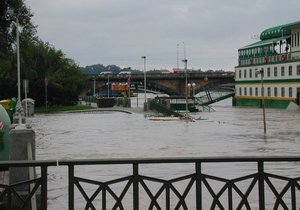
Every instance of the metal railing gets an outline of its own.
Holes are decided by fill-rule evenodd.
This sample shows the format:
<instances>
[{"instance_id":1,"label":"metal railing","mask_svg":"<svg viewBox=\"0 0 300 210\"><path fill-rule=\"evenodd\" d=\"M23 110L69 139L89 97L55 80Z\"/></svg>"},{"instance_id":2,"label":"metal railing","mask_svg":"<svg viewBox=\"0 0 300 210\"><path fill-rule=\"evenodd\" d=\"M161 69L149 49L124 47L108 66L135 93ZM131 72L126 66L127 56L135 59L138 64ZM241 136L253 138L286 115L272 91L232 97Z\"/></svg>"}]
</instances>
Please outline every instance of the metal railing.
<instances>
[{"instance_id":1,"label":"metal railing","mask_svg":"<svg viewBox=\"0 0 300 210\"><path fill-rule=\"evenodd\" d=\"M74 190L75 185L86 201L85 209L96 209L93 203L101 192L102 205L100 209L107 209L106 203L109 196L114 202L111 209L125 209L122 201L127 193L132 192L132 201L133 205L131 209L137 210L140 209L171 209L171 198L175 198L178 200L172 205L172 209L188 209L189 202L194 202L196 206L192 209L203 209L203 205L206 201L203 196L204 188L212 198L210 209L255 209L254 204L258 204L260 210L266 209L265 201L266 185L275 198L272 210L280 207L284 209L290 209L294 210L299 209L299 197L297 207L296 191L298 195L300 191L300 177L287 177L269 173L264 170L264 164L267 162L281 162L300 161L300 157L263 157L259 158L245 157L239 157L235 158L179 158L145 159L121 159L115 160L111 159L105 160L63 161L59 164L68 166L69 174L69 210L74 209ZM75 176L73 168L84 165L108 165L115 165L126 164L132 166L132 174L130 175L107 181L97 181ZM233 162L245 163L249 162L257 164L256 170L246 175L231 179L224 178L202 173L202 163L231 163ZM142 175L139 171L139 166L147 164L164 164L162 163L171 164L187 163L194 164L194 169L193 173L170 179L164 179ZM81 185L84 183L93 184L97 186L91 197L89 197ZM142 190L144 193L143 197L147 196L150 200L150 204L141 208L140 203L140 199ZM123 182L125 187L121 191L119 195L112 190L112 185ZM282 189L277 189L274 183L274 179L287 182ZM175 187L175 182L186 181L187 183L181 192ZM253 203L248 199L249 195L257 189L258 200L254 200ZM220 182L224 185L218 190L213 189L212 181ZM251 182L245 189L240 189L237 184L243 181ZM149 182L161 184L154 192L150 190ZM187 201L186 199L191 192L195 196L193 201ZM221 198L227 191L227 202L223 203ZM286 196L288 191L290 191L290 196L287 201ZM164 196L164 203L158 201ZM239 202L234 202L235 198L240 198ZM191 188L196 189L193 193Z\"/></svg>"},{"instance_id":2,"label":"metal railing","mask_svg":"<svg viewBox=\"0 0 300 210\"><path fill-rule=\"evenodd\" d=\"M34 179L28 180L22 182L16 183L9 184L11 183L0 183L0 200L3 204L0 209L14 210L12 209L31 209L30 206L31 199L37 194L39 188L41 196L39 207L40 205L41 209L47 210L47 194L48 190L47 179L47 167L52 166L58 165L56 161L0 161L0 168L1 170L10 168L15 167L21 168L26 167L36 167L34 168L40 167L40 176ZM25 197L16 189L20 187L28 186L30 185L32 186Z\"/></svg>"},{"instance_id":3,"label":"metal railing","mask_svg":"<svg viewBox=\"0 0 300 210\"><path fill-rule=\"evenodd\" d=\"M41 209L47 210L47 167L59 164L59 167L68 166L68 196L69 210L80 209L164 209L168 210L173 209L258 209L262 210L269 209L290 209L295 210L300 208L300 183L299 168L300 156L294 157L221 157L199 158L163 158L141 159L113 159L89 160L34 161L0 162L0 168L7 167L41 167L41 177L25 183L29 184L36 181L35 191L40 185L41 189ZM129 175L113 174L118 178L106 180L99 180L102 176L97 174L97 180L87 178L88 174L83 177L76 176L77 168L88 166L89 167L99 166L100 168L108 165L112 166L116 169L122 165L128 166L132 169ZM207 166L216 166L213 164L226 164L242 164L244 165L251 164L255 166L248 169L249 173L244 174L230 179L223 174L219 176L206 172ZM182 165L187 166L193 166L192 172L171 178L163 178L158 170L158 176L148 176L144 175L141 169L150 165L156 167L161 164L167 164L171 166L174 164L181 166L173 168L170 175L175 175L172 171L180 170ZM287 176L269 172L264 167L274 164L292 164L289 168L293 173L286 171ZM8 203L11 197L18 195L14 190L15 185L5 185L1 184L0 188L5 188L0 195L1 201L6 194ZM113 185L122 183L122 187L119 187L117 191ZM87 184L94 185L93 189L83 187ZM85 201L76 202L79 197ZM23 208L26 204L28 198L23 202ZM297 177L289 177L294 173ZM270 196L273 198L272 202L268 199ZM148 201L144 203L145 197ZM181 183L179 188L177 183ZM127 207L129 202L131 207ZM276 185L280 182L280 186Z\"/></svg>"}]
</instances>

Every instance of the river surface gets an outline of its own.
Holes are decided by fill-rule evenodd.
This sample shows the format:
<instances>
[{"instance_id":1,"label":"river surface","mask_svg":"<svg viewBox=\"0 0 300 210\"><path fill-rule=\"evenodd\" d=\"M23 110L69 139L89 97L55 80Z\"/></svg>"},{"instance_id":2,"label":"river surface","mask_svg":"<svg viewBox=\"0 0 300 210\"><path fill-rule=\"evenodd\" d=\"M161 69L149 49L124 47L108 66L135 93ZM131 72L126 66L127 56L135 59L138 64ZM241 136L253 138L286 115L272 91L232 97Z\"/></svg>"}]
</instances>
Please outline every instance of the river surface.
<instances>
[{"instance_id":1,"label":"river surface","mask_svg":"<svg viewBox=\"0 0 300 210\"><path fill-rule=\"evenodd\" d=\"M29 119L36 134L36 159L39 160L119 158L186 157L211 157L219 156L223 157L234 156L288 156L299 155L300 147L300 110L294 111L266 109L267 129L267 135L263 135L262 109L253 108L239 108L231 106L231 98L213 105L215 112L201 112L193 114L193 118L202 118L194 122L176 121L151 121L144 117L144 113L136 113L130 114L119 112L66 113L47 115L37 115ZM49 167L49 209L67 209L67 167ZM178 167L174 166L169 170L165 166L147 170L152 173L161 176L169 174L174 175L184 174L188 167L193 168L193 166ZM256 166L251 164L240 172L236 172L232 167L219 167L207 166L207 171L233 176L247 172ZM288 174L300 176L299 164L270 165L271 169L279 173L284 173L289 170ZM105 177L107 174L99 175L103 171L93 167L81 167L76 173L93 178ZM124 172L121 167L112 173L114 177ZM138 106L142 107L142 95L140 95ZM136 99L132 99L132 106L136 106ZM107 171L115 170L111 168Z\"/></svg>"}]
</instances>

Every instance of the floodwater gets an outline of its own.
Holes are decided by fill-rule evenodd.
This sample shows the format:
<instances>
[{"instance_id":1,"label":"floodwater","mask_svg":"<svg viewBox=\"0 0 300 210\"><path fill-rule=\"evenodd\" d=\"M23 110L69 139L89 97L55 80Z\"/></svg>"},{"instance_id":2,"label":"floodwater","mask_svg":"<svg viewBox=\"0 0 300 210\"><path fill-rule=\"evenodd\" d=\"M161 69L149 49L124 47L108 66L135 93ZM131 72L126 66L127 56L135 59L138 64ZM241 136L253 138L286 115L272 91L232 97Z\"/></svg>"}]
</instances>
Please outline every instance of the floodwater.
<instances>
[{"instance_id":1,"label":"floodwater","mask_svg":"<svg viewBox=\"0 0 300 210\"><path fill-rule=\"evenodd\" d=\"M204 157L253 156L288 156L299 155L300 147L300 110L294 111L266 109L267 135L263 135L262 109L253 108L239 108L231 106L231 98L213 105L215 112L201 112L193 114L193 118L202 118L194 122L176 121L151 121L144 117L144 113L136 113L130 114L119 112L68 113L48 115L37 115L29 119L36 134L36 160L84 159L121 158L186 157ZM67 167L49 167L49 190L48 197L49 209L67 209ZM205 168L208 173L225 175L229 177L249 173L256 168L256 164L234 164L234 166L208 164ZM161 166L141 167L141 171L153 174L160 177L177 176L193 173L194 166L186 164L182 166ZM76 173L82 176L94 179L100 178L116 177L120 174L127 173L123 166L116 168L116 166L104 170L93 166L79 167ZM300 170L299 163L288 163L286 164L271 164L267 168L279 174L299 176ZM141 108L143 101L142 94L140 94L139 104ZM136 106L135 98L131 106ZM236 165L241 170L237 172ZM80 199L80 194L74 197Z\"/></svg>"}]
</instances>

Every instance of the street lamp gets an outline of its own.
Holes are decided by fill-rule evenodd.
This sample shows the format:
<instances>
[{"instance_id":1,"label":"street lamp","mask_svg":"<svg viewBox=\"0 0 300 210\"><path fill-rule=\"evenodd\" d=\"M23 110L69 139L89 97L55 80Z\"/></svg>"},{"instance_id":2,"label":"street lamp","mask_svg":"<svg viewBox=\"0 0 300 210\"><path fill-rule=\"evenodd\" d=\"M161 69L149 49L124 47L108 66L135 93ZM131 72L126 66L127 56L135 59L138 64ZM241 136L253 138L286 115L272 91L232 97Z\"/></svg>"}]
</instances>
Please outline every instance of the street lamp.
<instances>
[{"instance_id":1,"label":"street lamp","mask_svg":"<svg viewBox=\"0 0 300 210\"><path fill-rule=\"evenodd\" d=\"M93 95L95 98L96 92L96 76L94 76L93 81L94 81L93 84Z\"/></svg>"},{"instance_id":2,"label":"street lamp","mask_svg":"<svg viewBox=\"0 0 300 210\"><path fill-rule=\"evenodd\" d=\"M147 111L147 105L146 90L146 56L145 56L140 57L144 60L144 111Z\"/></svg>"},{"instance_id":3,"label":"street lamp","mask_svg":"<svg viewBox=\"0 0 300 210\"><path fill-rule=\"evenodd\" d=\"M176 68L177 72L179 69L179 47L180 43L178 43L177 46L177 70Z\"/></svg>"},{"instance_id":4,"label":"street lamp","mask_svg":"<svg viewBox=\"0 0 300 210\"><path fill-rule=\"evenodd\" d=\"M131 67L128 67L129 72L130 72L128 76L128 82L127 80L128 88L128 102L127 107L129 107L130 109L131 105L131 94L130 90L131 82Z\"/></svg>"},{"instance_id":5,"label":"street lamp","mask_svg":"<svg viewBox=\"0 0 300 210\"><path fill-rule=\"evenodd\" d=\"M263 80L264 74L264 69L262 68L261 70L257 71L256 70L256 74L260 74L261 76L261 91L262 101L263 117L264 135L265 133L266 135L266 122L265 109L265 105L264 90Z\"/></svg>"},{"instance_id":6,"label":"street lamp","mask_svg":"<svg viewBox=\"0 0 300 210\"><path fill-rule=\"evenodd\" d=\"M18 10L15 14L12 10L10 10L7 12L11 15L16 15L16 40L17 60L17 77L18 95L18 99L16 107L16 112L18 116L18 124L21 125L22 123L22 113L21 96L21 90L20 73L20 51L19 34L19 14Z\"/></svg>"},{"instance_id":7,"label":"street lamp","mask_svg":"<svg viewBox=\"0 0 300 210\"><path fill-rule=\"evenodd\" d=\"M184 48L184 60L186 60L186 47L185 42L183 42Z\"/></svg>"},{"instance_id":8,"label":"street lamp","mask_svg":"<svg viewBox=\"0 0 300 210\"><path fill-rule=\"evenodd\" d=\"M195 97L195 88L196 84L194 83L192 83L193 95L191 96Z\"/></svg>"},{"instance_id":9,"label":"street lamp","mask_svg":"<svg viewBox=\"0 0 300 210\"><path fill-rule=\"evenodd\" d=\"M190 97L191 93L191 85L192 87L191 83L188 83L188 97Z\"/></svg>"},{"instance_id":10,"label":"street lamp","mask_svg":"<svg viewBox=\"0 0 300 210\"><path fill-rule=\"evenodd\" d=\"M110 76L108 72L108 76L107 74L108 78L107 79L107 85L108 91L107 94L109 99L110 95Z\"/></svg>"},{"instance_id":11,"label":"street lamp","mask_svg":"<svg viewBox=\"0 0 300 210\"><path fill-rule=\"evenodd\" d=\"M185 74L185 94L186 106L186 110L185 117L188 118L188 97L187 99L188 91L187 76L187 59L185 59L181 61L184 62Z\"/></svg>"}]
</instances>

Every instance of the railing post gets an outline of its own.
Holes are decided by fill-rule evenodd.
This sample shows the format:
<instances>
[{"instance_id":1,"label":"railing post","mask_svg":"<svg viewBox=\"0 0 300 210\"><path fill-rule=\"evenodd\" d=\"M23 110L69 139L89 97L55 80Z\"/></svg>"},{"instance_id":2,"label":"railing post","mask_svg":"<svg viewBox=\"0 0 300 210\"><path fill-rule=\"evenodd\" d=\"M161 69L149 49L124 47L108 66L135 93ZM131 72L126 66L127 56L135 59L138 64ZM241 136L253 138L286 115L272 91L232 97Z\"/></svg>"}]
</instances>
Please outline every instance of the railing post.
<instances>
[{"instance_id":1,"label":"railing post","mask_svg":"<svg viewBox=\"0 0 300 210\"><path fill-rule=\"evenodd\" d=\"M11 210L12 208L12 191L11 187L8 188L7 197L7 206L8 210Z\"/></svg>"},{"instance_id":2,"label":"railing post","mask_svg":"<svg viewBox=\"0 0 300 210\"><path fill-rule=\"evenodd\" d=\"M263 161L258 161L258 174L259 178L258 176L259 181L258 185L259 189L259 209L261 210L265 210L265 202L264 185L264 165Z\"/></svg>"},{"instance_id":3,"label":"railing post","mask_svg":"<svg viewBox=\"0 0 300 210\"><path fill-rule=\"evenodd\" d=\"M196 163L195 167L196 171L196 209L198 210L202 210L202 188L201 173L202 173L201 170L201 162L196 162L195 165Z\"/></svg>"},{"instance_id":4,"label":"railing post","mask_svg":"<svg viewBox=\"0 0 300 210\"><path fill-rule=\"evenodd\" d=\"M233 203L232 188L232 184L230 181L228 188L228 209L231 210L233 209Z\"/></svg>"},{"instance_id":5,"label":"railing post","mask_svg":"<svg viewBox=\"0 0 300 210\"><path fill-rule=\"evenodd\" d=\"M46 210L47 210L47 166L41 166L41 209Z\"/></svg>"},{"instance_id":6,"label":"railing post","mask_svg":"<svg viewBox=\"0 0 300 210\"><path fill-rule=\"evenodd\" d=\"M296 181L294 180L292 181L291 190L291 198L292 206L292 210L296 210L296 194L295 189Z\"/></svg>"},{"instance_id":7,"label":"railing post","mask_svg":"<svg viewBox=\"0 0 300 210\"><path fill-rule=\"evenodd\" d=\"M106 210L106 186L107 185L103 186L102 193L102 210Z\"/></svg>"},{"instance_id":8,"label":"railing post","mask_svg":"<svg viewBox=\"0 0 300 210\"><path fill-rule=\"evenodd\" d=\"M74 165L68 165L69 179L69 210L74 210Z\"/></svg>"},{"instance_id":9,"label":"railing post","mask_svg":"<svg viewBox=\"0 0 300 210\"><path fill-rule=\"evenodd\" d=\"M133 209L135 210L139 210L139 182L138 167L138 163L133 163Z\"/></svg>"},{"instance_id":10,"label":"railing post","mask_svg":"<svg viewBox=\"0 0 300 210\"><path fill-rule=\"evenodd\" d=\"M166 188L166 210L170 210L170 188L169 183L167 183L165 184Z\"/></svg>"}]
</instances>

